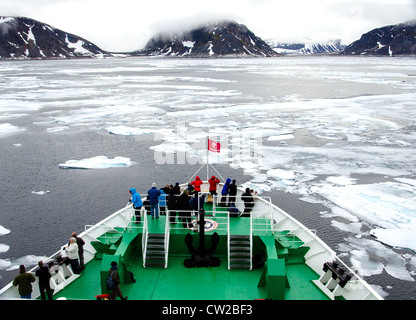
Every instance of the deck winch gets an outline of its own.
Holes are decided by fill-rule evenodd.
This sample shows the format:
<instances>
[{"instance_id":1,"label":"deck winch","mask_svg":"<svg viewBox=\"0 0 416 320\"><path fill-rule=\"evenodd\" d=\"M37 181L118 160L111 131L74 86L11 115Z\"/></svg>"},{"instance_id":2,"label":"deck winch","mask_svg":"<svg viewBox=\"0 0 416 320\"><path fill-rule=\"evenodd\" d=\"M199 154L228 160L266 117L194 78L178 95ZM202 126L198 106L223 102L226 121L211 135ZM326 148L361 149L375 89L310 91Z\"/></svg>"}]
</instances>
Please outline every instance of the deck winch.
<instances>
[{"instance_id":1,"label":"deck winch","mask_svg":"<svg viewBox=\"0 0 416 320\"><path fill-rule=\"evenodd\" d=\"M334 280L339 279L339 286L343 288L345 287L345 286L352 277L350 274L346 273L345 269L340 266L337 261L332 261L334 262L325 262L323 266L323 271L328 272L329 270L332 274L332 277Z\"/></svg>"}]
</instances>

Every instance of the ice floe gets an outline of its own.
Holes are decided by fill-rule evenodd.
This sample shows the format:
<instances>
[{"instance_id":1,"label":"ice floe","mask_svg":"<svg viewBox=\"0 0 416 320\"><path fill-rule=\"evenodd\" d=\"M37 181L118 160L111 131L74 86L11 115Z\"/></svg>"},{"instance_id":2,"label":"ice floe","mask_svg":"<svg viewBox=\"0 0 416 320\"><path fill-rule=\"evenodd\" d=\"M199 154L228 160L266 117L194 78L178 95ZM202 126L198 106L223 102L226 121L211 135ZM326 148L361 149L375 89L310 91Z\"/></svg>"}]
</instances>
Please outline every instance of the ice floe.
<instances>
[{"instance_id":1,"label":"ice floe","mask_svg":"<svg viewBox=\"0 0 416 320\"><path fill-rule=\"evenodd\" d=\"M20 132L25 131L25 129L11 124L9 123L2 123L4 124L0 124L0 136L3 136Z\"/></svg>"},{"instance_id":2,"label":"ice floe","mask_svg":"<svg viewBox=\"0 0 416 320\"><path fill-rule=\"evenodd\" d=\"M350 261L359 273L363 276L368 276L380 274L384 270L393 277L401 280L410 281L415 281L408 270L409 260L401 254L387 248L382 244L380 242L369 239L358 239L351 237L347 238L349 244L339 249L342 251L346 251L350 256Z\"/></svg>"},{"instance_id":3,"label":"ice floe","mask_svg":"<svg viewBox=\"0 0 416 320\"><path fill-rule=\"evenodd\" d=\"M0 236L2 236L10 233L10 230L0 225Z\"/></svg>"},{"instance_id":4,"label":"ice floe","mask_svg":"<svg viewBox=\"0 0 416 320\"><path fill-rule=\"evenodd\" d=\"M0 269L3 269L8 271L17 270L18 270L21 264L25 265L26 269L28 270L32 267L38 264L39 261L44 261L49 258L45 256L30 255L28 255L12 260L7 259L1 260L0 261Z\"/></svg>"},{"instance_id":5,"label":"ice floe","mask_svg":"<svg viewBox=\"0 0 416 320\"><path fill-rule=\"evenodd\" d=\"M115 157L112 159L105 156L98 156L86 159L78 160L69 160L62 164L59 164L59 168L64 169L103 169L115 167L129 167L137 163L132 161L128 158L119 156Z\"/></svg>"},{"instance_id":6,"label":"ice floe","mask_svg":"<svg viewBox=\"0 0 416 320\"><path fill-rule=\"evenodd\" d=\"M118 135L124 135L128 136L133 135L138 135L154 133L156 131L151 129L145 128L135 128L129 127L122 125L118 125L120 126L112 126L105 129L111 134Z\"/></svg>"},{"instance_id":7,"label":"ice floe","mask_svg":"<svg viewBox=\"0 0 416 320\"><path fill-rule=\"evenodd\" d=\"M50 193L49 189L48 191L33 191L30 193L34 194L39 195L44 195Z\"/></svg>"}]
</instances>

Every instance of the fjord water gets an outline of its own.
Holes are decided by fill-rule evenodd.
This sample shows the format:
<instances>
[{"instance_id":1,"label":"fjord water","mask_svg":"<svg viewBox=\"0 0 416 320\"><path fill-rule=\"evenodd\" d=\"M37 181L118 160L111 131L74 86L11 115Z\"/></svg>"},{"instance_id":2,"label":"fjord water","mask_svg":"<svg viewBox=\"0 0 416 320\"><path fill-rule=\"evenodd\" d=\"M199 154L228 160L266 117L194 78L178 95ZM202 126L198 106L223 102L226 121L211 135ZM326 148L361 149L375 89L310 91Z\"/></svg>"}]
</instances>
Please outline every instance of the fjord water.
<instances>
[{"instance_id":1,"label":"fjord water","mask_svg":"<svg viewBox=\"0 0 416 320\"><path fill-rule=\"evenodd\" d=\"M18 264L35 265L37 261L53 254L66 242L73 231L81 233L86 225L94 224L127 204L131 186L144 195L154 181L159 186L187 181L206 161L205 136L221 142L221 154L209 154L209 160L224 178L235 178L239 185L251 186L313 230L352 267L388 299L414 299L416 295L415 276L416 269L414 228L416 215L416 170L415 141L416 61L412 58L316 56L258 59L210 59L138 58L95 60L0 61L0 191L2 203L0 213L0 287L6 285L18 273ZM87 169L62 169L71 160L84 160ZM101 169L90 169L89 164L105 159ZM132 161L115 161L115 157ZM204 169L198 173L206 179Z\"/></svg>"}]
</instances>

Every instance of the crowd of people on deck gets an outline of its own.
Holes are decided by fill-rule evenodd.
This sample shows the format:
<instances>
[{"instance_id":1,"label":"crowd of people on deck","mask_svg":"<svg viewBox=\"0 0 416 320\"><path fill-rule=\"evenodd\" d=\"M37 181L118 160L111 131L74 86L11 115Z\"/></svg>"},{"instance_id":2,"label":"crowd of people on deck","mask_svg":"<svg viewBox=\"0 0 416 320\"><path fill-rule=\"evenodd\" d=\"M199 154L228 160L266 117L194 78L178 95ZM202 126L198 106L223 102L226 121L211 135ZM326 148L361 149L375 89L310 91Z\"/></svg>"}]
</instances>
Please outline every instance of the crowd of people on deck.
<instances>
[{"instance_id":1,"label":"crowd of people on deck","mask_svg":"<svg viewBox=\"0 0 416 320\"><path fill-rule=\"evenodd\" d=\"M31 299L31 295L33 291L32 283L36 281L35 275L38 279L38 283L40 295L42 300L46 300L46 293L48 297L48 300L52 300L53 293L50 284L51 273L50 272L50 266L54 264L53 260L48 266L42 260L38 262L38 267L34 276L31 272L26 272L26 268L23 264L19 266L19 273L13 280L12 284L17 287L21 298L24 299ZM71 266L71 268L74 274L78 274L85 269L84 260L84 251L83 247L85 243L83 239L73 232L67 245L62 248L60 259L64 258Z\"/></svg>"},{"instance_id":2,"label":"crowd of people on deck","mask_svg":"<svg viewBox=\"0 0 416 320\"><path fill-rule=\"evenodd\" d=\"M209 188L207 200L205 194L201 194L201 187L204 182L197 175L194 181L190 182L186 188L181 189L178 182L173 185L166 184L163 188L157 189L156 183L153 183L151 188L147 193L147 198L144 202L135 188L130 188L131 200L135 213L135 223L141 223L142 211L143 205L149 211L152 219L158 219L160 214L165 214L167 208L170 213L170 222L175 225L177 213L182 220L183 226L191 228L191 211L197 211L204 206L205 201L209 204L213 203L214 196L220 196L220 207L227 207L231 217L242 216L249 216L254 204L254 198L258 194L248 187L240 197L244 204L243 212L239 211L236 205L237 187L236 180L227 179L219 195L217 191L220 180L214 175L208 180Z\"/></svg>"}]
</instances>

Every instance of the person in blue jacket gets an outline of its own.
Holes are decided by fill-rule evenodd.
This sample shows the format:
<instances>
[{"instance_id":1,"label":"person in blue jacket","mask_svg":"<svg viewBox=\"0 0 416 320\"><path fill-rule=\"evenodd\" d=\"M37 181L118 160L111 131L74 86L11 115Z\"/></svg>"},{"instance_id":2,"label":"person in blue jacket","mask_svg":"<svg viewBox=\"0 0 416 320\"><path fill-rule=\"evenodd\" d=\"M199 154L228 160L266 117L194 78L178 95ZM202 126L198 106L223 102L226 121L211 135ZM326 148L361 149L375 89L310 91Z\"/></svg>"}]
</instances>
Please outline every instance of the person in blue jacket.
<instances>
[{"instance_id":1,"label":"person in blue jacket","mask_svg":"<svg viewBox=\"0 0 416 320\"><path fill-rule=\"evenodd\" d=\"M133 205L134 210L135 208L136 223L139 223L141 220L141 215L140 213L142 205L143 207L143 203L142 201L139 193L137 193L135 188L131 188L129 191L132 197L131 201Z\"/></svg>"},{"instance_id":2,"label":"person in blue jacket","mask_svg":"<svg viewBox=\"0 0 416 320\"><path fill-rule=\"evenodd\" d=\"M167 196L163 189L160 189L160 193L161 193L159 197L159 206L161 216L166 214L166 200Z\"/></svg>"},{"instance_id":3,"label":"person in blue jacket","mask_svg":"<svg viewBox=\"0 0 416 320\"><path fill-rule=\"evenodd\" d=\"M156 187L156 183L152 183L152 188L148 190L148 198L150 203L151 209L151 215L152 219L154 218L158 219L159 215L158 207L159 203L159 197L161 194L161 193Z\"/></svg>"},{"instance_id":4,"label":"person in blue jacket","mask_svg":"<svg viewBox=\"0 0 416 320\"><path fill-rule=\"evenodd\" d=\"M221 194L222 195L221 200L221 207L225 207L227 206L226 201L227 203L227 196L229 193L229 188L231 181L230 177L229 179L228 177L222 189Z\"/></svg>"}]
</instances>

